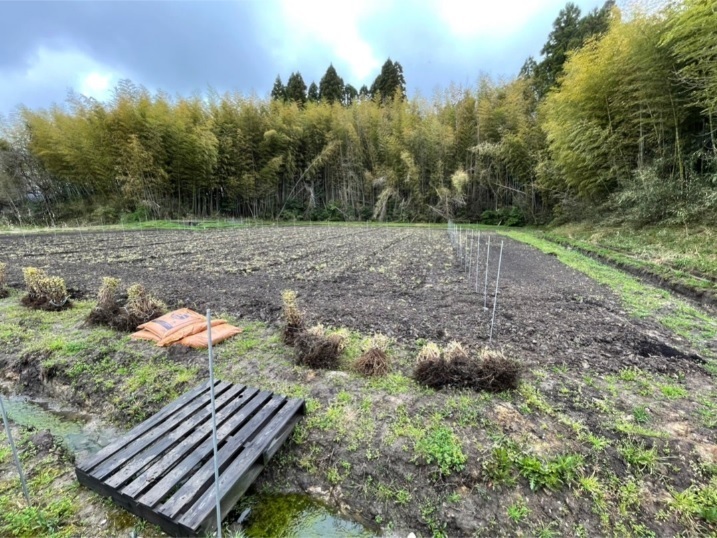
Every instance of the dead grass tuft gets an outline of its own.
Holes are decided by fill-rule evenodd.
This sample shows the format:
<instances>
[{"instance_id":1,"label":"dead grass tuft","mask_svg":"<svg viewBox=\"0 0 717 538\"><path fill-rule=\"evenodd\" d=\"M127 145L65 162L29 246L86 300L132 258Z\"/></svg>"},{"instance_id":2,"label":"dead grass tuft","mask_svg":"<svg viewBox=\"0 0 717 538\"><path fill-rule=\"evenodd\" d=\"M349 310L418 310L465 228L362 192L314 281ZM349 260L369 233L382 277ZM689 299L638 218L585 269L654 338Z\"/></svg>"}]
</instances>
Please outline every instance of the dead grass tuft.
<instances>
[{"instance_id":1,"label":"dead grass tuft","mask_svg":"<svg viewBox=\"0 0 717 538\"><path fill-rule=\"evenodd\" d=\"M60 277L47 275L42 269L31 267L25 267L23 272L27 293L20 301L23 305L29 308L52 311L57 311L69 308L71 304L64 280Z\"/></svg>"},{"instance_id":2,"label":"dead grass tuft","mask_svg":"<svg viewBox=\"0 0 717 538\"><path fill-rule=\"evenodd\" d=\"M517 388L521 378L523 367L519 361L505 356L501 351L485 349L481 350L477 357L471 357L460 344L446 346L443 353L436 353L437 346L425 349L429 346L424 346L419 355L419 360L414 370L414 377L416 381L426 386L436 389L445 387L462 388L468 388L478 391L498 392Z\"/></svg>"},{"instance_id":3,"label":"dead grass tuft","mask_svg":"<svg viewBox=\"0 0 717 538\"><path fill-rule=\"evenodd\" d=\"M98 293L98 302L88 316L87 323L91 325L104 325L119 331L130 332L135 331L137 326L163 315L166 311L166 305L148 292L145 287L140 284L135 284L129 287L125 297L120 292L121 280L111 277L104 277Z\"/></svg>"},{"instance_id":4,"label":"dead grass tuft","mask_svg":"<svg viewBox=\"0 0 717 538\"><path fill-rule=\"evenodd\" d=\"M356 359L356 360L353 366L356 371L362 375L370 377L386 375L389 371L389 358L385 351L376 347L372 347Z\"/></svg>"},{"instance_id":5,"label":"dead grass tuft","mask_svg":"<svg viewBox=\"0 0 717 538\"><path fill-rule=\"evenodd\" d=\"M296 300L296 292L292 290L285 290L282 292L283 314L284 321L283 338L284 343L288 345L295 345L296 341L304 331L305 327L305 323L303 313L298 308Z\"/></svg>"},{"instance_id":6,"label":"dead grass tuft","mask_svg":"<svg viewBox=\"0 0 717 538\"><path fill-rule=\"evenodd\" d=\"M339 361L341 337L336 335L327 336L312 334L306 331L302 331L294 338L295 354L295 359L297 364L317 369L337 369Z\"/></svg>"}]
</instances>

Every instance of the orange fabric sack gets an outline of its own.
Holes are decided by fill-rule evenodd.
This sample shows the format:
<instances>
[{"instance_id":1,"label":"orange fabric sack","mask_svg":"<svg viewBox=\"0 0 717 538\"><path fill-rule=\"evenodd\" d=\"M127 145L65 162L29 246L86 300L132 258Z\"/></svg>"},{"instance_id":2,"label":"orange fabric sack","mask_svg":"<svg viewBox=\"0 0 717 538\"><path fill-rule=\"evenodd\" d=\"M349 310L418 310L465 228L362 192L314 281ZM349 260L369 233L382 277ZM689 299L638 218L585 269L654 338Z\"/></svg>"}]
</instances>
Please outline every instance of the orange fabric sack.
<instances>
[{"instance_id":1,"label":"orange fabric sack","mask_svg":"<svg viewBox=\"0 0 717 538\"><path fill-rule=\"evenodd\" d=\"M157 341L158 337L153 333L149 331L144 330L140 330L140 331L133 333L130 337L137 340L144 340Z\"/></svg>"},{"instance_id":2,"label":"orange fabric sack","mask_svg":"<svg viewBox=\"0 0 717 538\"><path fill-rule=\"evenodd\" d=\"M194 324L198 322L202 322L206 325L206 317L185 307L168 313L160 317L139 326L138 329L148 331L157 336L158 341L169 337L177 331Z\"/></svg>"},{"instance_id":3,"label":"orange fabric sack","mask_svg":"<svg viewBox=\"0 0 717 538\"><path fill-rule=\"evenodd\" d=\"M239 333L243 332L243 329L225 323L216 327L212 327L212 345L217 344ZM208 348L208 333L205 329L204 331L184 338L178 344L196 348Z\"/></svg>"},{"instance_id":4,"label":"orange fabric sack","mask_svg":"<svg viewBox=\"0 0 717 538\"><path fill-rule=\"evenodd\" d=\"M185 338L207 330L206 318L202 321L197 321L190 325L180 327L174 330L168 335L158 341L157 345L164 347L174 344ZM226 320L216 319L211 322L212 327L218 326L226 324Z\"/></svg>"}]
</instances>

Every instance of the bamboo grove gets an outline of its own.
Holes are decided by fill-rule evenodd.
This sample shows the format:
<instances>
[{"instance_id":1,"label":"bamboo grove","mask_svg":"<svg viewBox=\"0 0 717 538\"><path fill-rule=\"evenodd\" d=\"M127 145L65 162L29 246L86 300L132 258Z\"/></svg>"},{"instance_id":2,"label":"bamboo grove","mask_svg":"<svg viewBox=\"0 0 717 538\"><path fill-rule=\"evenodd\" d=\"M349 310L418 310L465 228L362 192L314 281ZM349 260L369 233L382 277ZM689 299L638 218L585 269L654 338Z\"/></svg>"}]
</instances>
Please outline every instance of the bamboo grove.
<instances>
[{"instance_id":1,"label":"bamboo grove","mask_svg":"<svg viewBox=\"0 0 717 538\"><path fill-rule=\"evenodd\" d=\"M717 104L717 1L687 0L657 10L622 13L611 4L582 18L571 3L560 13L539 63L530 59L516 79L502 83L483 78L474 89L451 87L430 99L360 94L349 101L268 99L232 94L172 98L164 93L152 94L126 80L118 85L112 100L102 103L72 94L65 106L42 110L21 109L0 131L0 210L5 219L61 219L80 214L92 220L217 215L288 219L433 221L449 218L510 224L594 216L641 222L706 220L715 216L717 205L717 158L715 140ZM569 25L587 29L579 40L562 40Z\"/></svg>"}]
</instances>

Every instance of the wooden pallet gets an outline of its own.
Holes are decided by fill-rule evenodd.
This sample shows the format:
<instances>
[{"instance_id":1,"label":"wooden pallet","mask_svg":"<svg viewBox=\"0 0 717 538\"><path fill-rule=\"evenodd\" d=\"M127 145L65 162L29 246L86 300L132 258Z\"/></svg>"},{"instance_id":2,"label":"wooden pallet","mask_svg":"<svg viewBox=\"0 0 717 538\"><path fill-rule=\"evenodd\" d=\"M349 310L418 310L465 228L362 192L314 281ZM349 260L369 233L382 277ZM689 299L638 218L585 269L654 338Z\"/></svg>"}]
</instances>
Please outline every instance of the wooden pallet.
<instances>
[{"instance_id":1,"label":"wooden pallet","mask_svg":"<svg viewBox=\"0 0 717 538\"><path fill-rule=\"evenodd\" d=\"M196 536L216 529L216 519L211 412L209 381L184 394L118 440L76 466L76 474L79 482L100 494L109 497L130 512L160 527L172 536ZM271 392L218 381L215 386L218 445L220 468L219 482L222 519L230 511L292 431L305 412L304 401L285 397Z\"/></svg>"}]
</instances>

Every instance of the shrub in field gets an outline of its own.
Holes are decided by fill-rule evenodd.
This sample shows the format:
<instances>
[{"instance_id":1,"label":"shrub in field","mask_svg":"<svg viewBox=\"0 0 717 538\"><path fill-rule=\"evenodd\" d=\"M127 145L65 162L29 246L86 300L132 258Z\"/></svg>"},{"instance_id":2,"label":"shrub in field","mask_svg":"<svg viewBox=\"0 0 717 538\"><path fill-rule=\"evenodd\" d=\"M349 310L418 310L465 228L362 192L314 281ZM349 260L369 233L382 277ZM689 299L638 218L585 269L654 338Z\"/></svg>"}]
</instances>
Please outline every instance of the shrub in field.
<instances>
[{"instance_id":1,"label":"shrub in field","mask_svg":"<svg viewBox=\"0 0 717 538\"><path fill-rule=\"evenodd\" d=\"M292 290L285 290L282 292L283 312L284 323L283 336L283 341L288 345L294 345L297 338L304 330L305 324L303 314L299 309L296 302L296 292Z\"/></svg>"},{"instance_id":2,"label":"shrub in field","mask_svg":"<svg viewBox=\"0 0 717 538\"><path fill-rule=\"evenodd\" d=\"M470 388L477 391L484 390L494 392L516 389L519 384L523 367L519 361L505 356L501 351L485 349L481 350L478 356L471 356L460 344L452 342L442 351L434 344L427 344L420 352L414 372L414 378L420 383L426 386L437 389L447 386L457 388Z\"/></svg>"},{"instance_id":3,"label":"shrub in field","mask_svg":"<svg viewBox=\"0 0 717 538\"><path fill-rule=\"evenodd\" d=\"M23 274L27 292L21 301L23 305L31 308L54 311L60 310L70 307L71 304L64 280L60 277L52 276L47 275L43 270L32 267L27 267L23 269Z\"/></svg>"},{"instance_id":4,"label":"shrub in field","mask_svg":"<svg viewBox=\"0 0 717 538\"><path fill-rule=\"evenodd\" d=\"M339 363L340 349L343 338L339 335L332 335L328 336L313 334L307 331L302 331L293 336L293 344L295 347L295 358L297 364L317 369L336 369Z\"/></svg>"},{"instance_id":5,"label":"shrub in field","mask_svg":"<svg viewBox=\"0 0 717 538\"><path fill-rule=\"evenodd\" d=\"M130 332L136 330L137 326L160 316L166 312L166 305L154 297L140 284L135 284L129 287L125 297L120 292L120 279L105 276L98 292L97 303L87 318L87 322L94 325L105 325L117 330Z\"/></svg>"},{"instance_id":6,"label":"shrub in field","mask_svg":"<svg viewBox=\"0 0 717 538\"><path fill-rule=\"evenodd\" d=\"M354 363L354 369L364 376L382 376L387 374L389 370L389 358L387 353L387 349L390 342L389 338L379 333L374 335L368 348Z\"/></svg>"},{"instance_id":7,"label":"shrub in field","mask_svg":"<svg viewBox=\"0 0 717 538\"><path fill-rule=\"evenodd\" d=\"M0 298L4 298L9 295L9 291L7 288L7 264L0 261Z\"/></svg>"}]
</instances>

